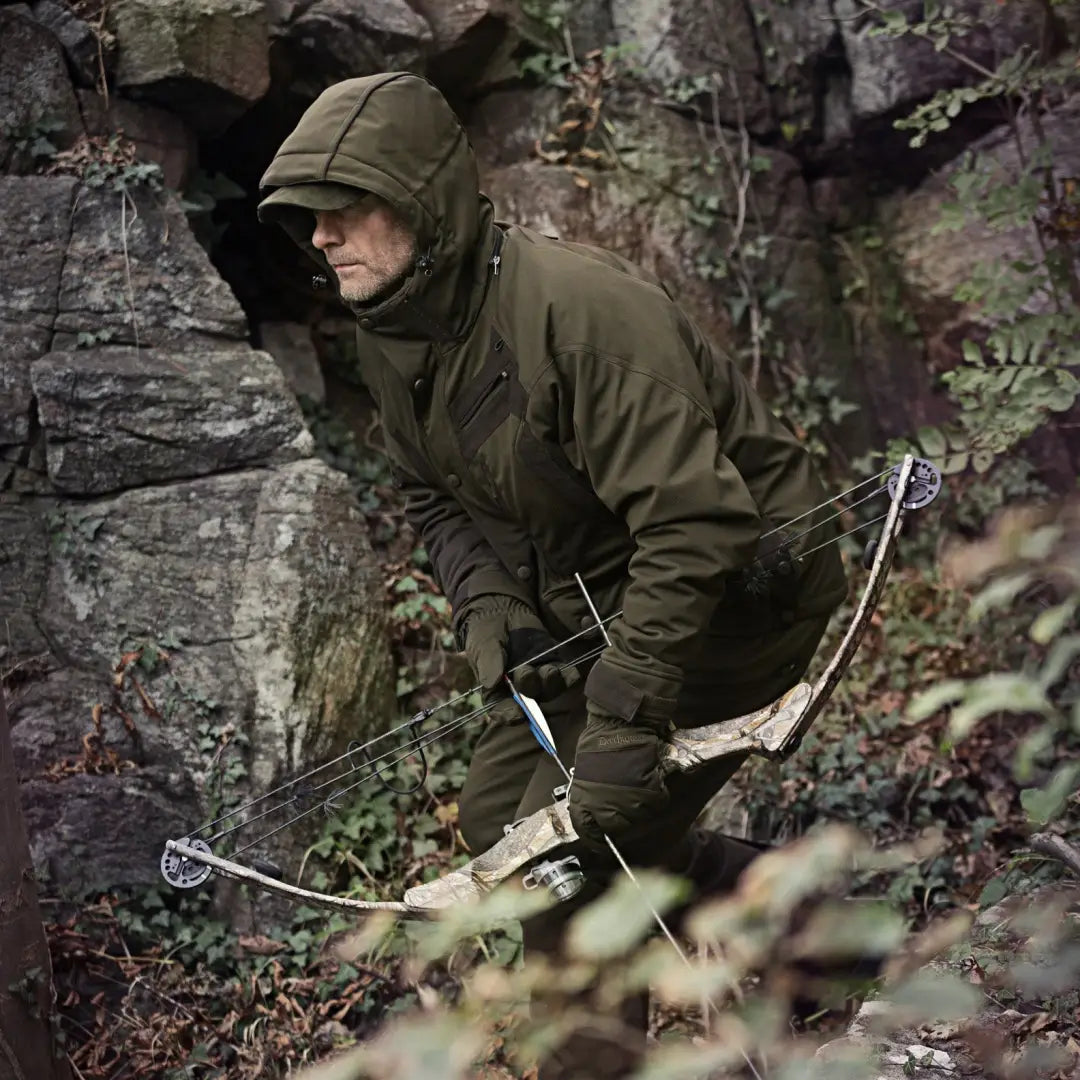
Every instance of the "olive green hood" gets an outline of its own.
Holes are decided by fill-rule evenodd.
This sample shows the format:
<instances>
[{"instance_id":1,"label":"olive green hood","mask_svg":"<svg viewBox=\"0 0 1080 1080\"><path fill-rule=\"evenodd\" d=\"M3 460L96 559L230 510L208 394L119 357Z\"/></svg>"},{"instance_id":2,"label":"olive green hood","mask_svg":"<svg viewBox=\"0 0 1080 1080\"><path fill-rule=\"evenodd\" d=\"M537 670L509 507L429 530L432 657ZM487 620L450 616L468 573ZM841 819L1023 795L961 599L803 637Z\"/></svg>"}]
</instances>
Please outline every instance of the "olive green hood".
<instances>
[{"instance_id":1,"label":"olive green hood","mask_svg":"<svg viewBox=\"0 0 1080 1080\"><path fill-rule=\"evenodd\" d=\"M394 294L369 305L350 305L370 330L394 336L446 340L468 332L482 301L495 234L491 204L480 192L476 161L466 133L440 92L424 78L408 72L392 72L341 82L324 91L308 109L281 146L259 184L265 196L258 208L259 220L279 223L335 282L332 268L311 242L314 206L322 205L317 193L321 184L333 199L343 186L373 192L391 203L417 236L418 259Z\"/></svg>"}]
</instances>

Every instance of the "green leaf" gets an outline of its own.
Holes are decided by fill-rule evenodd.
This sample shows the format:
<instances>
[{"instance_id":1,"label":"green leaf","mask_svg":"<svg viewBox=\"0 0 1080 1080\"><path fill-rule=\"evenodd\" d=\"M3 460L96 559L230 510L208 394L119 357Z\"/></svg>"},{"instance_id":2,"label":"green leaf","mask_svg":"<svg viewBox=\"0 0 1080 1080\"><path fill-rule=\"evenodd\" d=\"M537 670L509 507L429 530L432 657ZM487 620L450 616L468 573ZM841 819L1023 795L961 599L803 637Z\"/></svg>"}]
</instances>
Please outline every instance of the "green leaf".
<instances>
[{"instance_id":1,"label":"green leaf","mask_svg":"<svg viewBox=\"0 0 1080 1080\"><path fill-rule=\"evenodd\" d=\"M1041 826L1047 824L1059 814L1080 783L1080 763L1070 762L1059 767L1044 788L1030 788L1020 791L1020 802L1032 823Z\"/></svg>"},{"instance_id":2,"label":"green leaf","mask_svg":"<svg viewBox=\"0 0 1080 1080\"><path fill-rule=\"evenodd\" d=\"M606 894L575 915L569 925L566 937L567 947L571 954L580 958L602 960L624 955L640 943L656 923L650 908L650 903L661 915L686 896L688 885L680 879L655 871L636 873L637 885L624 875L620 875Z\"/></svg>"},{"instance_id":3,"label":"green leaf","mask_svg":"<svg viewBox=\"0 0 1080 1080\"><path fill-rule=\"evenodd\" d=\"M1018 595L1031 584L1034 576L1029 570L1017 573L1005 575L994 580L977 594L973 600L969 612L969 619L974 622L979 620L989 611L1011 605Z\"/></svg>"},{"instance_id":4,"label":"green leaf","mask_svg":"<svg viewBox=\"0 0 1080 1080\"><path fill-rule=\"evenodd\" d=\"M980 348L972 341L964 339L961 346L964 359L967 363L973 364L979 366L983 366L983 360Z\"/></svg>"},{"instance_id":5,"label":"green leaf","mask_svg":"<svg viewBox=\"0 0 1080 1080\"><path fill-rule=\"evenodd\" d=\"M1030 628L1029 635L1034 642L1041 645L1045 645L1058 636L1072 620L1080 603L1080 595L1076 595L1059 604L1044 611L1037 617Z\"/></svg>"},{"instance_id":6,"label":"green leaf","mask_svg":"<svg viewBox=\"0 0 1080 1080\"><path fill-rule=\"evenodd\" d=\"M1071 666L1073 661L1080 653L1080 634L1073 634L1061 638L1054 642L1039 674L1039 683L1044 689L1048 690L1058 682L1067 672Z\"/></svg>"},{"instance_id":7,"label":"green leaf","mask_svg":"<svg viewBox=\"0 0 1080 1080\"><path fill-rule=\"evenodd\" d=\"M909 704L905 715L909 721L918 722L926 719L938 712L939 710L960 700L964 697L967 687L967 682L957 679L950 679L942 682L916 695Z\"/></svg>"},{"instance_id":8,"label":"green leaf","mask_svg":"<svg viewBox=\"0 0 1080 1080\"><path fill-rule=\"evenodd\" d=\"M926 457L939 460L945 456L947 448L945 434L938 428L926 426L919 428L917 432L918 443Z\"/></svg>"},{"instance_id":9,"label":"green leaf","mask_svg":"<svg viewBox=\"0 0 1080 1080\"><path fill-rule=\"evenodd\" d=\"M996 672L978 679L970 684L965 701L952 712L949 728L950 735L957 740L966 737L980 720L995 712L1034 713L1050 714L1054 709L1037 680L1018 673Z\"/></svg>"},{"instance_id":10,"label":"green leaf","mask_svg":"<svg viewBox=\"0 0 1080 1080\"><path fill-rule=\"evenodd\" d=\"M980 908L987 908L999 902L1007 896L1009 891L1003 877L995 877L988 882L979 895L977 903Z\"/></svg>"}]
</instances>

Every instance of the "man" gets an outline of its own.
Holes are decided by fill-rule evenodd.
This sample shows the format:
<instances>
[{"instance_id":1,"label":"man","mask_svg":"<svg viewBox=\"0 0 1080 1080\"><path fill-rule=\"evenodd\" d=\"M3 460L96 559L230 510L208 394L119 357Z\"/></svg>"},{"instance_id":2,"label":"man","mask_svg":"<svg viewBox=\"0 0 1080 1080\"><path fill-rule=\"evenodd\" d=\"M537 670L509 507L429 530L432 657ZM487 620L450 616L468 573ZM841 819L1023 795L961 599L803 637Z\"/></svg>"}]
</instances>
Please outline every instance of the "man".
<instances>
[{"instance_id":1,"label":"man","mask_svg":"<svg viewBox=\"0 0 1080 1080\"><path fill-rule=\"evenodd\" d=\"M514 674L522 691L544 700L559 754L576 768L568 799L590 886L581 897L594 896L611 870L605 834L635 863L686 873L701 892L727 888L754 852L747 845L691 831L695 816L740 764L729 758L693 773L661 779L657 754L666 731L736 716L768 703L796 682L810 660L832 610L847 593L835 548L794 559L823 535L780 552L777 526L805 514L826 499L806 453L723 354L714 349L661 285L644 271L612 253L496 223L491 202L479 192L477 166L465 132L439 92L420 76L399 72L346 81L324 91L285 140L262 179L261 220L279 222L329 275L357 317L360 373L380 408L388 451L405 494L407 516L426 546L439 584L452 604L456 631L482 683L495 695L506 671L590 624L588 605L573 577L580 572L602 617L623 612L608 625L611 643L596 660L562 668L546 659ZM495 843L506 824L549 803L562 776L518 716L499 708L477 745L460 801L460 830L474 852ZM583 1042L545 1069L544 1077L621 1075L626 1063L605 1066ZM568 904L525 926L526 948L555 949ZM747 575L752 562L771 553L775 574ZM584 652L599 639L595 631L577 641Z\"/></svg>"}]
</instances>

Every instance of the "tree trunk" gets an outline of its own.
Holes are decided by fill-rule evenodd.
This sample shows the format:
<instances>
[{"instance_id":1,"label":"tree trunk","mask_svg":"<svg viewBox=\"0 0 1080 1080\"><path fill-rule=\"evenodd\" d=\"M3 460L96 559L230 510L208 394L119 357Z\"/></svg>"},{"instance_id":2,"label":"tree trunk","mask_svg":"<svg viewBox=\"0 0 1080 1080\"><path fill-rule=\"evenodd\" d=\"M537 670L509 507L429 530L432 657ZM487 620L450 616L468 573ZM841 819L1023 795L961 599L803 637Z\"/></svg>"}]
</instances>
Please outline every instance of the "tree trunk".
<instances>
[{"instance_id":1,"label":"tree trunk","mask_svg":"<svg viewBox=\"0 0 1080 1080\"><path fill-rule=\"evenodd\" d=\"M50 1020L53 1013L53 991L50 959L42 922L21 808L3 691L0 686L0 1080L70 1080L66 1057L56 1058Z\"/></svg>"}]
</instances>

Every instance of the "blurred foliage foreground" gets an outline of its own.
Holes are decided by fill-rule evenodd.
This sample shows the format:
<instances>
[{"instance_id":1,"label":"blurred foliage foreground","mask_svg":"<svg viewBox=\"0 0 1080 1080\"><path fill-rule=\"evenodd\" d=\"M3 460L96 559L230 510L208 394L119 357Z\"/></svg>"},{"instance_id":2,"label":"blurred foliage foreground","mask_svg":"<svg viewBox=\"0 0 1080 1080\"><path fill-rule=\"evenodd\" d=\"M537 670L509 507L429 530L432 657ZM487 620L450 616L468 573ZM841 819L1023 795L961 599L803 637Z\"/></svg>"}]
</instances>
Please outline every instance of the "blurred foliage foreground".
<instances>
[{"instance_id":1,"label":"blurred foliage foreground","mask_svg":"<svg viewBox=\"0 0 1080 1080\"><path fill-rule=\"evenodd\" d=\"M658 934L642 898L628 879L573 919L562 964L521 956L518 919L544 900L508 886L479 907L451 909L440 921L400 923L371 919L359 930L343 918L301 907L288 923L241 935L216 917L210 893L99 894L49 930L70 1057L82 1078L249 1079L297 1075L313 1080L531 1077L537 1055L585 1023L618 1034L617 1004L647 986L653 993L651 1049L639 1079L752 1075L746 1059L769 1078L878 1076L889 1062L902 1075L1073 1076L1080 1062L1080 894L1052 843L1077 839L1080 634L1073 631L1080 594L1080 502L1006 511L987 539L945 548L937 571L897 569L864 647L819 727L787 764L753 762L724 795L726 821L785 845L756 860L732 896L700 906L689 920L688 967ZM430 773L421 792L408 798L382 790L327 822L305 857L307 883L344 894L382 898L467 860L456 830L456 803L472 735L432 748ZM441 650L441 607L426 609L421 552L387 552L396 569L387 587L412 601L396 607L398 647L418 653L424 627L430 646L415 680L451 681L453 666ZM914 558L972 499L961 478L906 545ZM679 899L679 882L647 875L642 885L661 910ZM868 956L886 959L861 986L828 976ZM854 1035L835 1041L863 1001ZM928 1057L945 1045L949 1069ZM593 986L587 1008L575 992Z\"/></svg>"}]
</instances>

